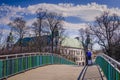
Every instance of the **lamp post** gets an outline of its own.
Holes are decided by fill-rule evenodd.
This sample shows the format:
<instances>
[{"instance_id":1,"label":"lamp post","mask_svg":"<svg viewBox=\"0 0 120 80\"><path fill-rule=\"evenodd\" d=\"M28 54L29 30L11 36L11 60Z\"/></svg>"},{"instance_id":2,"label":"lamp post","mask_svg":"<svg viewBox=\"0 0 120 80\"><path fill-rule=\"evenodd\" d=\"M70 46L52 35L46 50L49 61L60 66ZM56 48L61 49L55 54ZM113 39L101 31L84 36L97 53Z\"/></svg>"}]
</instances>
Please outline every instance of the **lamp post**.
<instances>
[{"instance_id":1,"label":"lamp post","mask_svg":"<svg viewBox=\"0 0 120 80\"><path fill-rule=\"evenodd\" d=\"M91 42L90 36L91 35L87 34L87 37L85 41L85 50L86 60L86 64L88 64L88 59L87 54L86 54L88 50L88 46L89 46Z\"/></svg>"},{"instance_id":2,"label":"lamp post","mask_svg":"<svg viewBox=\"0 0 120 80\"><path fill-rule=\"evenodd\" d=\"M58 27L55 27L54 35L55 41L55 49L56 47L55 51L57 54L57 49L59 41L59 34Z\"/></svg>"},{"instance_id":3,"label":"lamp post","mask_svg":"<svg viewBox=\"0 0 120 80\"><path fill-rule=\"evenodd\" d=\"M86 50L88 50L88 46L90 43L90 35L88 34L87 33L87 37L85 41Z\"/></svg>"},{"instance_id":4,"label":"lamp post","mask_svg":"<svg viewBox=\"0 0 120 80\"><path fill-rule=\"evenodd\" d=\"M12 50L11 49L13 45L13 37L12 32L10 32L8 37L7 38L7 46L8 50Z\"/></svg>"}]
</instances>

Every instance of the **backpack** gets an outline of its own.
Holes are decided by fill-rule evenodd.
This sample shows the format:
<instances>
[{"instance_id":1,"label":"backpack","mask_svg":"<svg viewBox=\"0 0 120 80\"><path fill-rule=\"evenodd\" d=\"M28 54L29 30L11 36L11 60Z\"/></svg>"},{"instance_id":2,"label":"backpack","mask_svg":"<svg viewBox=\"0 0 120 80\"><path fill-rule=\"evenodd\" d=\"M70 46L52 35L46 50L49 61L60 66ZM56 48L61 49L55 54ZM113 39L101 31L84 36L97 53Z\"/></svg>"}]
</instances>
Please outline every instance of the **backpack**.
<instances>
[{"instance_id":1,"label":"backpack","mask_svg":"<svg viewBox=\"0 0 120 80\"><path fill-rule=\"evenodd\" d=\"M91 56L92 55L90 51L88 51L87 54L87 56Z\"/></svg>"}]
</instances>

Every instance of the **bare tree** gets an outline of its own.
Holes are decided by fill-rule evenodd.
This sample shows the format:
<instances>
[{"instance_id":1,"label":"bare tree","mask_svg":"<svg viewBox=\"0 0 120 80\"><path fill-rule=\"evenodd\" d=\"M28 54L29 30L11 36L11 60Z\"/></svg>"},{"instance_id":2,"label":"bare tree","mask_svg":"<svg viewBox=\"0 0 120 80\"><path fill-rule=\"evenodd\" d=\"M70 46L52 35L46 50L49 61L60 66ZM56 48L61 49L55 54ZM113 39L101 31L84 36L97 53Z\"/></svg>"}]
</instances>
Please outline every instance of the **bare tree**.
<instances>
[{"instance_id":1,"label":"bare tree","mask_svg":"<svg viewBox=\"0 0 120 80\"><path fill-rule=\"evenodd\" d=\"M52 41L51 45L51 49L53 53L54 42L54 39L58 37L59 36L59 32L62 28L62 23L64 19L64 17L60 14L58 14L54 12L50 12L48 13L47 14L47 20L49 28L51 35L51 43Z\"/></svg>"},{"instance_id":2,"label":"bare tree","mask_svg":"<svg viewBox=\"0 0 120 80\"><path fill-rule=\"evenodd\" d=\"M84 29L82 28L80 29L79 30L79 34L80 40L82 44L85 54L86 58L86 65L88 62L88 58L86 53L88 50L88 48L92 50L92 44L93 46L90 36L91 38L91 34L89 33L91 33L89 29L89 28ZM90 47L89 48L89 46L90 46Z\"/></svg>"},{"instance_id":3,"label":"bare tree","mask_svg":"<svg viewBox=\"0 0 120 80\"><path fill-rule=\"evenodd\" d=\"M0 29L0 47L2 47L1 40L2 42L3 33L3 29L4 28Z\"/></svg>"},{"instance_id":4,"label":"bare tree","mask_svg":"<svg viewBox=\"0 0 120 80\"><path fill-rule=\"evenodd\" d=\"M66 31L64 30L66 29L62 28L61 29L59 32L59 40L60 38L59 42L59 46L62 46L62 42L64 41L66 37L64 33Z\"/></svg>"},{"instance_id":5,"label":"bare tree","mask_svg":"<svg viewBox=\"0 0 120 80\"><path fill-rule=\"evenodd\" d=\"M79 34L80 40L85 51L86 53L86 51L89 47L92 51L92 44L93 46L92 41L91 37L93 37L89 29L90 28L84 28L86 29L81 28L80 30L79 28ZM88 46L91 45L91 47Z\"/></svg>"},{"instance_id":6,"label":"bare tree","mask_svg":"<svg viewBox=\"0 0 120 80\"><path fill-rule=\"evenodd\" d=\"M15 18L13 22L9 23L9 25L10 25L12 30L14 30L19 37L19 43L18 43L20 47L20 51L22 51L22 40L24 36L25 32L26 25L24 24L26 24L25 20L22 19L24 18L18 17L16 18Z\"/></svg>"},{"instance_id":7,"label":"bare tree","mask_svg":"<svg viewBox=\"0 0 120 80\"><path fill-rule=\"evenodd\" d=\"M85 51L85 45L86 33L84 29L82 27L80 30L79 28L79 33L80 39L82 43L82 45Z\"/></svg>"},{"instance_id":8,"label":"bare tree","mask_svg":"<svg viewBox=\"0 0 120 80\"><path fill-rule=\"evenodd\" d=\"M119 43L120 41L120 39L119 39L116 41L115 40L116 35L117 37L120 38L119 36L120 34L120 30L119 32L120 26L120 20L119 16L115 15L117 14L112 14L112 15L107 12L104 12L100 17L96 17L96 19L93 26L92 24L90 27L90 29L93 33L98 39L97 40L99 41L97 41L99 45L101 45L104 49L106 54L108 54L110 56L114 56L113 52L112 54L113 49L113 45L114 41L117 42ZM117 35L115 34L119 34Z\"/></svg>"},{"instance_id":9,"label":"bare tree","mask_svg":"<svg viewBox=\"0 0 120 80\"><path fill-rule=\"evenodd\" d=\"M37 16L37 20L33 23L34 29L34 31L36 35L36 41L37 43L36 44L39 50L40 52L42 48L41 49L42 40L41 36L42 38L42 33L44 26L44 22L46 17L46 13L47 11L41 8L39 8L36 12Z\"/></svg>"},{"instance_id":10,"label":"bare tree","mask_svg":"<svg viewBox=\"0 0 120 80\"><path fill-rule=\"evenodd\" d=\"M57 47L58 49L57 49L57 52L58 54L61 54L60 52L60 49L62 47L62 44L66 37L66 35L65 35L64 31L65 32L65 29L64 28L62 28L59 30L58 42L57 45L58 47ZM62 54L63 54L63 53Z\"/></svg>"},{"instance_id":11,"label":"bare tree","mask_svg":"<svg viewBox=\"0 0 120 80\"><path fill-rule=\"evenodd\" d=\"M0 30L0 54L2 54L3 44L2 46L3 41L2 43L3 33L3 26Z\"/></svg>"}]
</instances>

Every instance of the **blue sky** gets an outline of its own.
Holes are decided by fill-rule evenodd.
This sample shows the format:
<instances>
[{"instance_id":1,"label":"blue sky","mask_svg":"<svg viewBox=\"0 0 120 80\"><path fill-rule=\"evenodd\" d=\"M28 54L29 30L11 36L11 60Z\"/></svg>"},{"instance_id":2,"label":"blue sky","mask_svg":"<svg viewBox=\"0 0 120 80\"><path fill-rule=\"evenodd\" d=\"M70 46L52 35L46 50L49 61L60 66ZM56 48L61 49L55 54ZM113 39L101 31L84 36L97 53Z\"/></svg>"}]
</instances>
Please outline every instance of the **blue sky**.
<instances>
[{"instance_id":1,"label":"blue sky","mask_svg":"<svg viewBox=\"0 0 120 80\"><path fill-rule=\"evenodd\" d=\"M119 10L120 6L119 4L120 4L119 0L0 0L0 5L5 4L9 5L10 6L16 6L12 8L14 9L12 10L5 10L8 11L12 11L8 13L12 13L9 16L11 16L9 21L8 21L8 17L6 17L6 21L4 16L7 16L6 14L2 13L3 20L1 19L0 23L4 23L5 21L8 22L16 16L20 16L24 17L24 19L30 21L30 19L34 19L35 18L35 14L31 14L32 12L36 12L34 10L34 8L38 8L39 6L43 7L43 6L47 8L48 9L53 10L55 9L59 11L59 12L66 11L63 13L68 15L66 16L65 14L64 18L65 16L65 21L67 25L65 26L67 27L71 26L73 28L72 26L74 26L74 28L79 27L84 24L93 22L95 17L102 13L101 8L103 8L104 5L105 7L103 10L107 10L106 9L107 6L107 9L112 8L110 9L114 8L118 8ZM18 6L21 6L21 8L27 8L25 9L30 11L32 11L28 13L30 15L25 15L26 12L27 13L27 11L25 12L25 10L23 12L21 11L17 11L19 10ZM80 5L84 5L84 6L83 10L81 7L81 9L77 9L77 5L82 6ZM64 3L61 5L63 5L67 7L63 7L59 6L60 3ZM69 6L71 6L71 8L68 8L68 5L68 4L72 4L72 6L70 5ZM100 8L101 9L93 8L93 7L97 7L96 6ZM90 7L90 9L88 4L90 4L91 7L92 5L92 8ZM68 9L71 9L71 11L67 10ZM43 2L44 3L46 4L44 6ZM43 4L43 5L39 5L39 4ZM22 14L20 13L23 13L24 13L24 14L20 15ZM68 31L72 31L70 30L72 29L68 30ZM61 7L62 9L62 10L60 9ZM115 12L113 10L111 11ZM30 23L32 22L27 22ZM66 10L64 10L65 8ZM95 4L92 4L93 3ZM85 8L86 7L88 8ZM75 34L76 36L76 33Z\"/></svg>"},{"instance_id":2,"label":"blue sky","mask_svg":"<svg viewBox=\"0 0 120 80\"><path fill-rule=\"evenodd\" d=\"M10 20L11 20L16 16L22 16L26 21L27 19L28 24L32 23L35 17L35 13L34 13L36 9L36 8L43 7L44 7L52 11L63 12L65 19L66 26L64 27L68 27L66 28L71 30L68 30L68 32L72 30L74 28L75 28L73 32L69 34L73 34L72 33L76 35L77 31L75 33L74 31L80 27L80 29L82 24L82 28L83 26L84 28L83 24L84 25L88 23L92 23L93 22L95 17L100 15L103 11L109 10L109 11L113 12L117 11L119 14L119 11L118 11L120 7L120 1L118 0L0 0L0 5L4 4L8 5L7 8L5 7L3 12L2 14L2 10L1 12L2 16L1 14L0 17L1 17L0 24L8 24ZM4 12L8 11L9 14L4 13ZM118 10L113 9L113 8L117 8ZM11 8L9 6L15 6ZM83 8L79 6L81 6L82 4ZM60 3L62 3L62 7L61 5ZM27 15L25 14L26 12L27 14Z\"/></svg>"},{"instance_id":3,"label":"blue sky","mask_svg":"<svg viewBox=\"0 0 120 80\"><path fill-rule=\"evenodd\" d=\"M4 3L9 5L13 5L17 6L20 5L24 7L29 6L27 5L32 5L40 3L50 3L54 4L63 3L74 3L75 5L80 4L85 5L89 3L96 2L98 4L104 4L111 8L112 7L120 7L119 3L120 5L120 0L0 0L0 4Z\"/></svg>"}]
</instances>

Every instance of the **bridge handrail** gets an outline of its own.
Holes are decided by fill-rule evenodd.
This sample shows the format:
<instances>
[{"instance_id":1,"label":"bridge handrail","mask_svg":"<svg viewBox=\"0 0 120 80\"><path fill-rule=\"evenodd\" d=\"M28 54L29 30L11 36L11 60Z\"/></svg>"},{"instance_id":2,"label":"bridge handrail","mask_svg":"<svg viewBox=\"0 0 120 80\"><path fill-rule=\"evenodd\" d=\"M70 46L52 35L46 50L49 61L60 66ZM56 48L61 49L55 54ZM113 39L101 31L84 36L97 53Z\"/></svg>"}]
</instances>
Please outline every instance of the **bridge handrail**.
<instances>
[{"instance_id":1,"label":"bridge handrail","mask_svg":"<svg viewBox=\"0 0 120 80\"><path fill-rule=\"evenodd\" d=\"M48 53L44 52L34 52L30 53L21 53L17 54L5 55L0 55L0 60L8 59L13 59L27 56L36 55L55 55L61 57L65 59L65 58L60 55L54 53L50 53L46 52ZM71 60L68 60L73 63L75 63ZM11 58L11 57L12 57L13 58Z\"/></svg>"},{"instance_id":2,"label":"bridge handrail","mask_svg":"<svg viewBox=\"0 0 120 80\"><path fill-rule=\"evenodd\" d=\"M4 59L0 59L0 80L4 78L6 78L13 75L17 74L21 72L23 72L27 70L35 68L46 65L55 64L65 64L72 65L76 65L76 63L66 59L59 55L50 53L28 53L24 54L20 54L8 55L0 56L1 58L4 57ZM16 56L14 57L9 57L11 56ZM18 55L22 55L23 56L18 56Z\"/></svg>"},{"instance_id":3,"label":"bridge handrail","mask_svg":"<svg viewBox=\"0 0 120 80\"><path fill-rule=\"evenodd\" d=\"M119 69L120 67L120 63L112 58L104 54L101 54L96 57L96 62L95 60L96 64L98 64L100 66L103 72L107 79L108 80L120 80L120 69Z\"/></svg>"},{"instance_id":4,"label":"bridge handrail","mask_svg":"<svg viewBox=\"0 0 120 80\"><path fill-rule=\"evenodd\" d=\"M34 55L40 54L43 55L48 55L53 53L40 52L33 52L31 53L20 53L16 54L4 55L0 55L0 59L3 58L8 58L13 56L16 57L21 56ZM53 54L56 55L58 54Z\"/></svg>"},{"instance_id":5,"label":"bridge handrail","mask_svg":"<svg viewBox=\"0 0 120 80\"><path fill-rule=\"evenodd\" d=\"M100 56L104 58L108 63L109 61L109 65L110 64L120 72L120 68L119 70L120 66L120 62L119 62L105 54L101 54L97 55Z\"/></svg>"},{"instance_id":6,"label":"bridge handrail","mask_svg":"<svg viewBox=\"0 0 120 80\"><path fill-rule=\"evenodd\" d=\"M120 62L119 62L105 54L102 54L103 57L107 59L108 63L109 61L112 66L113 64L115 68L119 68L120 66ZM120 70L119 69L119 71L120 71Z\"/></svg>"}]
</instances>

